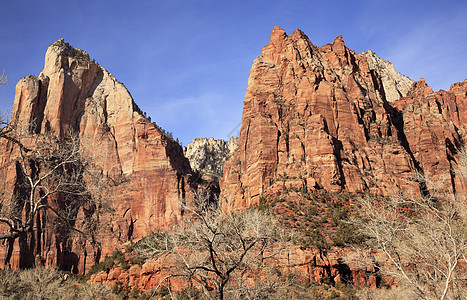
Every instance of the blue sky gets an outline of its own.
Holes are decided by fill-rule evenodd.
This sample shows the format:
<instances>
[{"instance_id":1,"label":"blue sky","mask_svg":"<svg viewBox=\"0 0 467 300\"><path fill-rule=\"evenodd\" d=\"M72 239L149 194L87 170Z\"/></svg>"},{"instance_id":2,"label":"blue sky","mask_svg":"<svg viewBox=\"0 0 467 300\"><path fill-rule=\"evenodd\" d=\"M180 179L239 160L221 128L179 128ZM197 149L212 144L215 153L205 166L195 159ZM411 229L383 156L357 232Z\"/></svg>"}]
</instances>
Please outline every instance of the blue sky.
<instances>
[{"instance_id":1,"label":"blue sky","mask_svg":"<svg viewBox=\"0 0 467 300\"><path fill-rule=\"evenodd\" d=\"M280 26L290 33L299 28L306 33L314 44L320 46L332 42L335 37L342 34L348 47L359 52L371 49L379 56L392 62L398 71L417 81L421 76L436 90L449 88L450 84L467 79L467 1L416 1L404 0L340 1L336 0L240 1L205 0L111 1L86 0L72 1L2 1L0 15L0 69L8 73L9 86L0 86L0 111L9 110L13 104L15 83L21 78L30 74L37 75L42 71L45 51L51 43L62 37L72 45L85 50L129 89L136 103L157 123L180 139L184 145L197 137L212 137L226 139L238 131L250 67L264 45L268 43L273 26Z\"/></svg>"}]
</instances>

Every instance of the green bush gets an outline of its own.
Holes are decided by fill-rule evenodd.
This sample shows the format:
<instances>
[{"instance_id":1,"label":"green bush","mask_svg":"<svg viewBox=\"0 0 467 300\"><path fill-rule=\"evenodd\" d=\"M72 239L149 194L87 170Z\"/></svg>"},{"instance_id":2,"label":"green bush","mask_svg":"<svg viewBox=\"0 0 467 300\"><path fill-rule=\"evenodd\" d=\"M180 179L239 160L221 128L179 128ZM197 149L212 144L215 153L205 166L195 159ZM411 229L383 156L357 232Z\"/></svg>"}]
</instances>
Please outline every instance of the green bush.
<instances>
[{"instance_id":1,"label":"green bush","mask_svg":"<svg viewBox=\"0 0 467 300\"><path fill-rule=\"evenodd\" d=\"M130 266L128 262L125 258L125 253L120 250L116 249L118 250L114 250L111 256L106 256L104 260L104 261L101 262L93 265L90 269L86 274L85 279L89 279L92 274L95 274L103 271L107 271L118 264L124 269L129 269Z\"/></svg>"}]
</instances>

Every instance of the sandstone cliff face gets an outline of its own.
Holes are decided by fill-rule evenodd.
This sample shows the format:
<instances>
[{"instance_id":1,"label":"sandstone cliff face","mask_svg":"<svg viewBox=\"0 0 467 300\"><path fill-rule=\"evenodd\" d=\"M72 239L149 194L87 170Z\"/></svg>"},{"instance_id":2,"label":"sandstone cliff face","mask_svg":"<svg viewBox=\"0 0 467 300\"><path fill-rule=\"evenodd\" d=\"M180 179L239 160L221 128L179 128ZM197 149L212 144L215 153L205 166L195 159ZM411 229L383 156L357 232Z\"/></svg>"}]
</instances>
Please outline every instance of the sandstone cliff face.
<instances>
[{"instance_id":1,"label":"sandstone cliff face","mask_svg":"<svg viewBox=\"0 0 467 300\"><path fill-rule=\"evenodd\" d=\"M238 149L224 165L224 175L221 181L221 206L226 209L247 207L256 202L266 189L278 184L279 179L287 178L287 185L301 186L310 189L324 189L335 192L346 191L368 191L376 194L389 195L398 190L417 194L425 187L411 180L415 171L434 176L435 181L445 174L452 177L451 182L456 181L449 169L456 165L455 155L465 139L465 119L466 83L454 85L450 91L434 93L422 82L416 83L407 91L410 80L397 73L389 63L385 63L370 52L357 53L347 48L341 36L335 39L333 43L320 47L313 45L305 34L298 29L288 36L282 28L274 27L270 43L263 48L261 54L253 63L250 73L244 106ZM447 187L453 189L455 185L448 182ZM397 101L398 95L406 97Z\"/></svg>"},{"instance_id":2,"label":"sandstone cliff face","mask_svg":"<svg viewBox=\"0 0 467 300\"><path fill-rule=\"evenodd\" d=\"M238 137L231 137L229 141L220 140L216 140L212 138L196 138L184 148L184 153L190 162L191 170L217 177L221 177L223 173L223 166L226 161L238 147Z\"/></svg>"},{"instance_id":3,"label":"sandstone cliff face","mask_svg":"<svg viewBox=\"0 0 467 300\"><path fill-rule=\"evenodd\" d=\"M101 219L102 227L109 227L102 240L80 244L70 238L61 240L56 237L62 234L48 227L43 227L46 237L29 255L39 256L47 265L55 265L61 268L70 269L72 263L73 271L82 273L99 258L112 251L116 243L139 238L158 228L169 226L179 221L182 216L181 204L185 199L189 186L188 179L191 173L188 160L184 157L182 147L144 118L124 85L118 82L112 75L99 65L90 60L86 52L71 47L61 39L51 45L47 50L44 69L39 76L28 76L20 80L16 87L16 94L11 120L17 120L19 126L27 126L32 123L30 135L53 132L59 137L63 137L68 130L78 133L82 145L96 154L96 163L102 168L102 172L120 183L110 190L109 203L114 213ZM19 268L19 257L24 255L15 243L12 258L3 263ZM17 152L10 150L1 153L3 162L15 159ZM13 169L8 169L8 183L15 183L14 177L18 176ZM5 149L12 149L11 144L5 144ZM12 189L11 185L5 188ZM5 257L4 251L0 254Z\"/></svg>"},{"instance_id":4,"label":"sandstone cliff face","mask_svg":"<svg viewBox=\"0 0 467 300\"><path fill-rule=\"evenodd\" d=\"M457 162L457 154L459 149L465 146L465 142L467 138L467 81L453 84L448 92L441 90L434 93L422 78L419 82L413 84L407 96L398 100L392 104L403 119L404 133L404 141L407 145L414 160L427 177L442 183L444 176L445 185L448 189L462 193L467 192L467 182L461 180L455 173Z\"/></svg>"}]
</instances>

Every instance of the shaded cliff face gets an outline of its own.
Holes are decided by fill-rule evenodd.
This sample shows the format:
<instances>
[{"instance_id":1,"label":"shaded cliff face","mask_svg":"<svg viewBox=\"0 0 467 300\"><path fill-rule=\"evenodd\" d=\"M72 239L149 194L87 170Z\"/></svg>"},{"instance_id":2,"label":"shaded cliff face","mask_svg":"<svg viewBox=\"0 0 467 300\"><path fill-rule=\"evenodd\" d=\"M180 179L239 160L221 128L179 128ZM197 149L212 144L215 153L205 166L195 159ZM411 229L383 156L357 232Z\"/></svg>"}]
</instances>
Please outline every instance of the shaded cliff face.
<instances>
[{"instance_id":1,"label":"shaded cliff face","mask_svg":"<svg viewBox=\"0 0 467 300\"><path fill-rule=\"evenodd\" d=\"M407 86L412 83L410 79L397 73L391 64L376 57L372 52L356 53L346 47L341 36L332 43L321 47L314 46L305 34L298 29L288 36L280 27L275 27L271 35L271 42L262 49L262 53L254 62L251 69L245 99L238 149L224 166L224 175L221 181L221 206L225 208L247 207L256 202L265 190L286 180L287 184L312 189L324 189L335 192L348 191L368 191L376 194L389 195L400 189L405 192L419 193L424 187L413 181L413 173L417 171L433 176L435 180L446 174L452 177L446 187L453 189L456 181L449 169L455 165L455 154L465 138L465 117L466 84L456 84L447 92L442 91L435 93L421 82L413 84L409 92Z\"/></svg>"},{"instance_id":2,"label":"shaded cliff face","mask_svg":"<svg viewBox=\"0 0 467 300\"><path fill-rule=\"evenodd\" d=\"M116 244L139 238L158 228L170 226L179 221L182 216L181 204L185 201L191 169L188 160L184 157L182 147L144 118L126 88L101 66L90 60L86 52L71 47L61 39L51 45L47 50L44 69L39 76L28 76L20 80L17 85L12 120L17 120L18 126L29 126L31 135L52 132L59 137L63 137L69 130L78 133L82 146L95 153L95 162L102 168L102 172L117 183L109 192L109 203L112 213L100 220L103 227L110 229L105 232L102 240L94 241L93 246L79 245L71 239L60 240L55 237L60 234L45 227L47 237L31 255L45 255L46 264L66 268L59 258L66 252L69 257L73 256L75 270L81 273L85 271L85 265L89 266L107 253L111 252ZM13 169L8 169L7 189L11 189L17 175ZM14 150L1 153L3 162L14 159L17 155ZM16 249L12 259L6 263L17 266L22 253ZM6 148L11 149L11 145L4 144Z\"/></svg>"}]
</instances>

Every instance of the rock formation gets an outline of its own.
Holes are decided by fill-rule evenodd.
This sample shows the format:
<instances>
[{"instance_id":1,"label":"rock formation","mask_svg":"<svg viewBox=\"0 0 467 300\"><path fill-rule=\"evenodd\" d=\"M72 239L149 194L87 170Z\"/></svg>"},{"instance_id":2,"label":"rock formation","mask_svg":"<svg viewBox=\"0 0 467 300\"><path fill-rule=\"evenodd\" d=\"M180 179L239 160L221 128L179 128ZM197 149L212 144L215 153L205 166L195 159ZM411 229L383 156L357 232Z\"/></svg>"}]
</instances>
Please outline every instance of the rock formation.
<instances>
[{"instance_id":1,"label":"rock formation","mask_svg":"<svg viewBox=\"0 0 467 300\"><path fill-rule=\"evenodd\" d=\"M70 130L78 134L82 145L96 155L96 162L101 168L103 173L115 181L115 186L110 190L108 200L112 213L102 218L99 226L108 227L103 239L80 244L71 238L58 238L67 235L57 231L48 223L41 228L44 238L38 241L33 250L27 253L19 248L16 241L10 250L14 254L3 263L12 267L27 267L34 263L34 258L26 265L20 263L20 257L27 255L40 258L43 263L82 273L107 253L111 252L116 244L141 237L158 228L170 226L181 219L183 211L181 207L189 190L189 178L192 171L180 145L144 117L124 85L119 82L101 66L90 60L88 54L67 44L62 39L52 44L46 52L44 69L39 76L28 76L20 80L16 87L16 93L12 115L12 119L19 127L30 126L30 136L50 132L61 138ZM10 142L3 141L1 157L0 161L4 163L15 159L18 154ZM8 180L4 182L2 187L4 191L12 191L17 178L21 174L16 174L14 168L6 170ZM6 256L7 244L0 253L3 260ZM41 220L47 221L44 214ZM84 217L82 212L77 215Z\"/></svg>"},{"instance_id":2,"label":"rock formation","mask_svg":"<svg viewBox=\"0 0 467 300\"><path fill-rule=\"evenodd\" d=\"M392 63L388 61L385 61L377 56L375 53L370 50L362 52L367 58L368 66L370 70L374 71L375 73L379 75L384 91L385 95L387 101L391 103L407 94L413 82L411 79L397 72Z\"/></svg>"},{"instance_id":3,"label":"rock formation","mask_svg":"<svg viewBox=\"0 0 467 300\"><path fill-rule=\"evenodd\" d=\"M296 280L309 283L312 282L322 283L326 280L337 283L353 284L355 288L366 287L376 288L378 283L381 279L381 275L372 267L361 268L361 266L353 265L348 265L343 262L342 257L352 255L348 249L335 249L335 251L325 254L317 250L309 249L304 249L295 245L290 245L286 253L282 254L279 259L293 263L286 268L288 269L282 271L287 274L293 275ZM108 272L104 271L91 275L90 282L95 283L114 285L118 282L122 286L136 287L142 290L147 290L158 287L162 281L164 284L164 278L171 275L170 267L176 259L170 256L162 256L145 262L142 266L138 265L133 265L127 269L117 266L113 268ZM175 291L179 291L185 288L188 284L185 278L181 277L173 277L170 282L170 287ZM392 277L385 277L386 283L391 284ZM279 271L285 266L278 266Z\"/></svg>"},{"instance_id":4,"label":"rock formation","mask_svg":"<svg viewBox=\"0 0 467 300\"><path fill-rule=\"evenodd\" d=\"M12 118L19 128L27 128L25 136L29 146L34 147L31 137L51 132L61 140L71 131L78 135L83 148L90 149L102 174L114 181L107 194L110 212L99 217L101 234L81 240L53 225L54 217L45 211L39 213L34 231L20 240L3 240L0 252L4 267L26 267L42 264L82 273L101 258L126 241L139 238L159 228L167 228L181 220L184 212L183 204L191 200L189 194L199 177L191 169L215 178L221 173L223 160L232 153L224 165L221 181L221 207L225 209L242 209L258 202L261 195L274 188L293 186L308 190L327 190L333 192L351 192L364 191L388 196L397 191L412 193L416 196L430 191L431 183L413 180L416 171L440 183L446 175L443 187L451 191L467 192L467 184L459 180L455 173L458 152L467 139L467 81L453 84L449 91L433 92L424 81L414 82L395 71L394 67L370 52L357 53L347 48L341 36L332 43L317 48L299 28L289 36L280 27L274 27L269 44L264 47L260 56L253 62L244 103L242 125L238 142L232 139L228 142L198 139L188 145L184 155L182 147L160 129L145 118L125 87L103 68L91 60L86 52L72 47L60 39L47 49L44 68L40 76L27 76L17 83ZM9 141L2 139L0 156L1 196L0 214L10 205L19 207L24 216L28 208L15 200L14 193L21 188L22 173L12 163L18 158L18 149ZM308 268L309 277L320 277L330 264L315 264ZM95 212L81 206L74 214L78 222L87 219ZM136 267L123 275L138 277ZM310 253L298 256L312 258L317 255ZM60 203L63 199L58 194L53 201ZM336 268L333 276L341 276ZM332 266L339 264L333 260Z\"/></svg>"},{"instance_id":5,"label":"rock formation","mask_svg":"<svg viewBox=\"0 0 467 300\"><path fill-rule=\"evenodd\" d=\"M221 177L223 173L223 166L225 162L237 148L238 141L238 137L231 137L229 141L220 140L216 140L213 138L196 138L184 148L184 153L190 162L191 170L216 177Z\"/></svg>"},{"instance_id":6,"label":"rock formation","mask_svg":"<svg viewBox=\"0 0 467 300\"><path fill-rule=\"evenodd\" d=\"M458 181L450 170L456 166L456 153L466 139L465 123L467 83L459 83L452 86L450 91L435 93L422 81L415 83L407 90L410 80L396 72L391 64L383 61L370 52L356 53L346 47L341 35L331 43L320 47L313 45L305 34L298 29L288 36L282 28L274 27L269 44L263 47L261 55L254 61L251 69L245 98L238 149L224 165L224 175L221 181L221 207L232 209L246 207L258 202L260 195L286 177L288 185L298 186L308 189L324 189L334 192L347 191L351 192L364 191L382 195L391 195L397 190L418 194L432 187L413 180L414 173L419 172L439 180L445 175L452 178L447 180L445 187L451 189L465 189L465 184Z\"/></svg>"}]
</instances>

